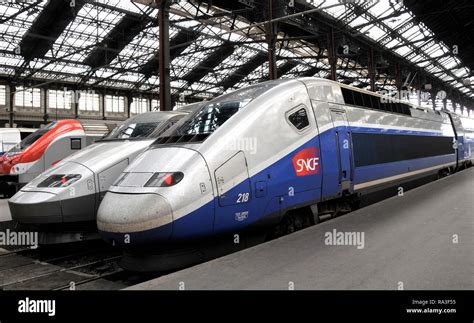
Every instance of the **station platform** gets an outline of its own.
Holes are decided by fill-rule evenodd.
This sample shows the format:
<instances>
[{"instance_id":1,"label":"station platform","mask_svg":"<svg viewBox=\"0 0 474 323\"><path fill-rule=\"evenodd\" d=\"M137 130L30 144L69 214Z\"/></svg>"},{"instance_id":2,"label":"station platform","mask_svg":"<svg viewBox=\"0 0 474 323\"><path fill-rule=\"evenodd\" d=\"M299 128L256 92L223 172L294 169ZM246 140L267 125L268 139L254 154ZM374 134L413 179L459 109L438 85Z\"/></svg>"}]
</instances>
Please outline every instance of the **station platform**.
<instances>
[{"instance_id":1,"label":"station platform","mask_svg":"<svg viewBox=\"0 0 474 323\"><path fill-rule=\"evenodd\" d=\"M278 239L202 264L127 288L135 290L176 290L182 288L189 290L263 290L269 289L286 290L293 288L297 290L309 289L320 290L473 290L474 284L474 167L407 192L402 196L396 196L345 215ZM364 244L348 245L349 239L342 240L347 245L338 245L337 237L351 232L358 233ZM331 235L337 238L329 242Z\"/></svg>"}]
</instances>

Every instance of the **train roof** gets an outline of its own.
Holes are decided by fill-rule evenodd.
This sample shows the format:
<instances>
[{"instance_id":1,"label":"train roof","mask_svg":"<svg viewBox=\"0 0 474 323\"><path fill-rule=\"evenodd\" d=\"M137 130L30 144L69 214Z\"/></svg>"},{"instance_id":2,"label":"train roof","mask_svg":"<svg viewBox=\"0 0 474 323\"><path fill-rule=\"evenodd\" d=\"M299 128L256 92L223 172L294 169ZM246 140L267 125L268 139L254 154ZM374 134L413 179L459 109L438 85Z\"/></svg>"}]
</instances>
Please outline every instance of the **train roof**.
<instances>
[{"instance_id":1,"label":"train roof","mask_svg":"<svg viewBox=\"0 0 474 323\"><path fill-rule=\"evenodd\" d=\"M14 131L27 132L33 132L39 129L37 128L13 128L7 127L5 128L0 128L0 132L5 133Z\"/></svg>"},{"instance_id":2,"label":"train roof","mask_svg":"<svg viewBox=\"0 0 474 323\"><path fill-rule=\"evenodd\" d=\"M174 111L189 113L192 113L198 110L201 106L210 101L200 101L202 102L198 102L189 104L179 107L175 110Z\"/></svg>"}]
</instances>

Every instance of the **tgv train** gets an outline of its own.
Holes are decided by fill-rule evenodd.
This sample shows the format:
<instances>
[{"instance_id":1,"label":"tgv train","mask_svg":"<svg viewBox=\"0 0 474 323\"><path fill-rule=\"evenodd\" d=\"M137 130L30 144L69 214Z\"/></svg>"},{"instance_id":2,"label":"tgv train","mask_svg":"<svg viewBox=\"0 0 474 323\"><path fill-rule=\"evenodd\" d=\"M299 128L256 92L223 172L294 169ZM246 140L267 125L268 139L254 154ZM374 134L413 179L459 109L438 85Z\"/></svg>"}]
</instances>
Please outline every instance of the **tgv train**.
<instances>
[{"instance_id":1,"label":"tgv train","mask_svg":"<svg viewBox=\"0 0 474 323\"><path fill-rule=\"evenodd\" d=\"M327 80L312 78L300 78L265 82L247 87L211 100L181 125L164 134L130 164L108 190L98 210L97 223L101 236L112 244L124 246L129 254L139 254L143 247L165 248L227 233L235 234L247 229L285 226L289 228L297 226L301 219L317 223L321 215L350 209L356 205L362 194L424 175L449 172L472 163L474 148L473 129L464 129L461 118L453 113L421 109L409 104L389 99L380 95Z\"/></svg>"},{"instance_id":2,"label":"tgv train","mask_svg":"<svg viewBox=\"0 0 474 323\"><path fill-rule=\"evenodd\" d=\"M27 136L37 129L25 128L0 128L0 156L2 155L10 149L17 144Z\"/></svg>"},{"instance_id":3,"label":"tgv train","mask_svg":"<svg viewBox=\"0 0 474 323\"><path fill-rule=\"evenodd\" d=\"M23 139L0 158L0 194L11 196L21 187L33 179L47 169L53 166L67 156L89 145L109 132L111 125L104 122L100 122L72 120L63 120L55 121L32 133Z\"/></svg>"},{"instance_id":4,"label":"tgv train","mask_svg":"<svg viewBox=\"0 0 474 323\"><path fill-rule=\"evenodd\" d=\"M109 187L136 156L150 145L156 137L176 123L185 115L196 110L200 103L195 103L174 111L160 112L149 112L132 117L116 128L103 138L95 143L63 160L52 168L37 177L25 186L8 201L12 218L21 224L36 227L40 232L40 243L45 244L70 242L98 238L96 224L96 212L103 196Z\"/></svg>"}]
</instances>

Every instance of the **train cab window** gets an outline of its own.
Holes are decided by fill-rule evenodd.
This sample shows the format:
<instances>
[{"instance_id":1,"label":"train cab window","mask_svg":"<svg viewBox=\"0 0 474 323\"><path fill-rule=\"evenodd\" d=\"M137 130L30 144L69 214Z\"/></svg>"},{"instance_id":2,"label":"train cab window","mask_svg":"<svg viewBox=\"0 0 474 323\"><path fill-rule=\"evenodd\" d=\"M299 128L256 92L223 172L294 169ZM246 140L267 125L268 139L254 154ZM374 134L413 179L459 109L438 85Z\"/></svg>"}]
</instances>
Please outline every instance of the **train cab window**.
<instances>
[{"instance_id":1,"label":"train cab window","mask_svg":"<svg viewBox=\"0 0 474 323\"><path fill-rule=\"evenodd\" d=\"M52 122L44 127L39 129L25 137L21 142L16 145L9 150L9 153L15 153L23 151L29 147L45 134L56 126L56 122Z\"/></svg>"},{"instance_id":2,"label":"train cab window","mask_svg":"<svg viewBox=\"0 0 474 323\"><path fill-rule=\"evenodd\" d=\"M290 124L294 126L298 131L301 131L305 129L309 126L309 121L306 109L304 106L300 106L296 108L296 111L293 109L287 117Z\"/></svg>"},{"instance_id":3,"label":"train cab window","mask_svg":"<svg viewBox=\"0 0 474 323\"><path fill-rule=\"evenodd\" d=\"M70 139L71 143L71 150L80 150L82 147L81 139L79 138L72 138Z\"/></svg>"},{"instance_id":4,"label":"train cab window","mask_svg":"<svg viewBox=\"0 0 474 323\"><path fill-rule=\"evenodd\" d=\"M21 140L23 140L33 132L20 131L20 136Z\"/></svg>"},{"instance_id":5,"label":"train cab window","mask_svg":"<svg viewBox=\"0 0 474 323\"><path fill-rule=\"evenodd\" d=\"M181 126L173 128L173 131L167 132L158 138L156 142L158 144L165 142L170 142L174 140L179 140L179 142L202 141L224 124L228 120L233 117L236 113L248 105L252 101L280 83L282 81L278 80L277 81L267 82L251 86L226 94L220 96L210 101L201 107L196 113L184 118L184 122Z\"/></svg>"}]
</instances>

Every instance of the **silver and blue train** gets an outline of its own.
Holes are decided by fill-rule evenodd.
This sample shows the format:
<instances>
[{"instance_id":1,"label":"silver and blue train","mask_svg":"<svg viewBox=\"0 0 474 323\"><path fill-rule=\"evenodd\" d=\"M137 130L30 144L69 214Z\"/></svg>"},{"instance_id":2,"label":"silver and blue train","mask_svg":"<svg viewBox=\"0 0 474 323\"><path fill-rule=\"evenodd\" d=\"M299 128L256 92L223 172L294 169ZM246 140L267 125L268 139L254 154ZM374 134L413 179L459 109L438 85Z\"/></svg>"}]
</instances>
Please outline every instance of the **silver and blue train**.
<instances>
[{"instance_id":1,"label":"silver and blue train","mask_svg":"<svg viewBox=\"0 0 474 323\"><path fill-rule=\"evenodd\" d=\"M311 78L270 81L240 89L207 102L197 113L160 137L128 166L106 193L98 211L97 223L100 234L105 240L128 249L140 250L144 246L169 246L254 228L277 226L284 222L290 223L288 216L295 210L308 215L310 221L318 223L319 215L353 208L363 194L429 174L444 174L471 165L474 158L474 128L467 124L473 120L463 118L451 112L427 110L373 93L327 80Z\"/></svg>"},{"instance_id":2,"label":"silver and blue train","mask_svg":"<svg viewBox=\"0 0 474 323\"><path fill-rule=\"evenodd\" d=\"M178 122L181 118L197 109L201 103L196 103L174 111L160 112L149 112L132 117L113 130L106 136L97 142L64 159L53 167L40 175L26 185L8 201L13 220L23 225L32 227L41 232L40 239L42 244L70 242L95 238L100 238L97 234L95 221L98 207L109 186L113 183L126 167L162 133Z\"/></svg>"}]
</instances>

